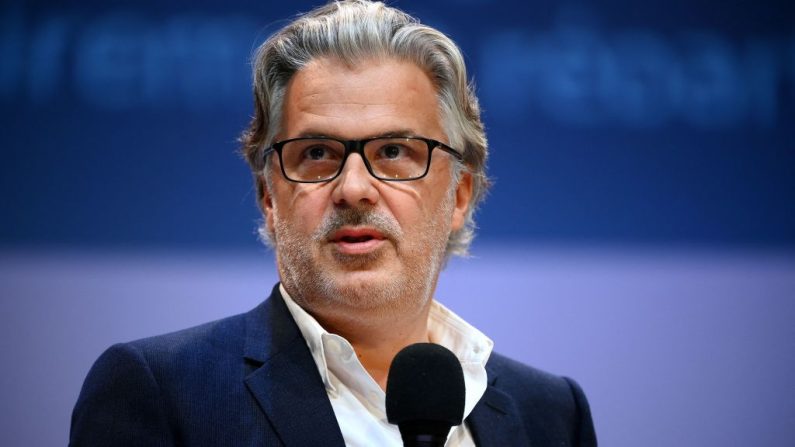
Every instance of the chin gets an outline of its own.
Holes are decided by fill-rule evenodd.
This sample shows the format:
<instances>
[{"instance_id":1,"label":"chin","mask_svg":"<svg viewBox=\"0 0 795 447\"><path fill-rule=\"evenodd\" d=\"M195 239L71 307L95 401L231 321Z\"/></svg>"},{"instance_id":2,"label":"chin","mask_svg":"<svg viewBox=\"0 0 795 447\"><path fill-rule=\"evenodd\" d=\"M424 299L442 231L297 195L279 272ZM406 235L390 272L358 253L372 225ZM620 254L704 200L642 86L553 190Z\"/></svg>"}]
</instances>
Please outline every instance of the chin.
<instances>
[{"instance_id":1,"label":"chin","mask_svg":"<svg viewBox=\"0 0 795 447\"><path fill-rule=\"evenodd\" d=\"M331 295L336 303L343 306L364 310L386 309L400 307L400 303L406 304L405 299L407 290L405 282L400 280L400 276L383 272L361 271L347 273L339 276L333 280L333 291Z\"/></svg>"},{"instance_id":2,"label":"chin","mask_svg":"<svg viewBox=\"0 0 795 447\"><path fill-rule=\"evenodd\" d=\"M332 260L336 269L348 272L354 271L355 272L361 271L366 272L371 272L382 267L386 259L382 250L367 253L357 254L348 254L335 250L332 253Z\"/></svg>"}]
</instances>

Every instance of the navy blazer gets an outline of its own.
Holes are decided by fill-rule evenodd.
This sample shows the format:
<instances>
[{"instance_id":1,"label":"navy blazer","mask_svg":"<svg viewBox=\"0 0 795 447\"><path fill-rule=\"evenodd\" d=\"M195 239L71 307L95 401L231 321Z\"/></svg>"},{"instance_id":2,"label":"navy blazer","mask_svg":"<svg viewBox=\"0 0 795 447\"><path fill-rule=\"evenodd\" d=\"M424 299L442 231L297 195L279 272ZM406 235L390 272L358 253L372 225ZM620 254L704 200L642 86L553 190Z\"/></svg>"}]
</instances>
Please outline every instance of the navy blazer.
<instances>
[{"instance_id":1,"label":"navy blazer","mask_svg":"<svg viewBox=\"0 0 795 447\"><path fill-rule=\"evenodd\" d=\"M305 341L282 299L277 285L269 298L250 312L174 333L113 346L100 356L88 374L72 415L70 447L115 446L344 446L344 441L321 378ZM548 374L493 353L487 364L489 387L466 421L478 446L586 447L597 446L588 403L582 391L573 380Z\"/></svg>"}]
</instances>

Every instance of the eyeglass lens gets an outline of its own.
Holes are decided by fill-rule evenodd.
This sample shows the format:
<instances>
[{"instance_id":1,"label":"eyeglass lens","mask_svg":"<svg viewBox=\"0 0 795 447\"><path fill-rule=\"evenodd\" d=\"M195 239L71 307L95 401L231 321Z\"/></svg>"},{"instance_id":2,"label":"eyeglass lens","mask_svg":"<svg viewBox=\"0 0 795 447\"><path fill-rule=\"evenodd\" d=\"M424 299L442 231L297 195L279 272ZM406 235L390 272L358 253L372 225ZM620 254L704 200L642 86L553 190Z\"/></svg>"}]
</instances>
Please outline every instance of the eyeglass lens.
<instances>
[{"instance_id":1,"label":"eyeglass lens","mask_svg":"<svg viewBox=\"0 0 795 447\"><path fill-rule=\"evenodd\" d=\"M363 150L364 156L374 175L378 178L400 180L417 178L425 175L428 164L429 150L428 145L424 140L409 138L379 138L367 142ZM288 178L299 181L321 181L334 177L341 169L345 153L345 145L341 142L329 139L304 139L287 142L281 149L281 154L284 171Z\"/></svg>"}]
</instances>

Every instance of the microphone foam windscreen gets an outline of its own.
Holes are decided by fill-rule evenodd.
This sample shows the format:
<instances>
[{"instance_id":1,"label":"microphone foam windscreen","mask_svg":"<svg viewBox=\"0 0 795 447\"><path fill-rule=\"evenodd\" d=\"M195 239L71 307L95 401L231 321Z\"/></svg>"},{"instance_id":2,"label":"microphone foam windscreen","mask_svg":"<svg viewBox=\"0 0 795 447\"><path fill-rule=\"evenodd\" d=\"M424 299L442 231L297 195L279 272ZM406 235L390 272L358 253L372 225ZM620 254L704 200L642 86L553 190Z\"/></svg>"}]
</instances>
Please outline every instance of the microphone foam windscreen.
<instances>
[{"instance_id":1,"label":"microphone foam windscreen","mask_svg":"<svg viewBox=\"0 0 795 447\"><path fill-rule=\"evenodd\" d=\"M386 410L388 421L393 424L400 424L406 422L445 422L448 427L461 424L465 405L465 388L463 372L459 361L453 353L440 345L429 343L417 343L409 346L400 351L393 360L388 375L386 394Z\"/></svg>"}]
</instances>

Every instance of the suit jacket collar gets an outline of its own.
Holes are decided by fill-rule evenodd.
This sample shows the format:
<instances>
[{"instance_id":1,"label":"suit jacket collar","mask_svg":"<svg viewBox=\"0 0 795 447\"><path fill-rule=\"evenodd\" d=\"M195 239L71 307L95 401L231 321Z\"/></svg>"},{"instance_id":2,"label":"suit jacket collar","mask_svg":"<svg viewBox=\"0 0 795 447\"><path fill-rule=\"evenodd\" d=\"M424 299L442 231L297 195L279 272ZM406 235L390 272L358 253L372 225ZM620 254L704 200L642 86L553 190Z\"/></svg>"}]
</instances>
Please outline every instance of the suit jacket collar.
<instances>
[{"instance_id":1,"label":"suit jacket collar","mask_svg":"<svg viewBox=\"0 0 795 447\"><path fill-rule=\"evenodd\" d=\"M481 447L494 446L504 446L531 447L513 398L496 387L499 371L489 362L487 369L489 380L489 384L484 394L467 419L468 423L476 444Z\"/></svg>"},{"instance_id":2,"label":"suit jacket collar","mask_svg":"<svg viewBox=\"0 0 795 447\"><path fill-rule=\"evenodd\" d=\"M321 378L310 352L298 328L292 318L279 292L277 283L268 299L246 315L246 336L243 355L251 367L251 372L245 379L246 386L253 395L264 413L285 445L292 446L317 445L344 446L344 441Z\"/></svg>"},{"instance_id":3,"label":"suit jacket collar","mask_svg":"<svg viewBox=\"0 0 795 447\"><path fill-rule=\"evenodd\" d=\"M304 339L292 318L279 292L277 283L269 298L246 315L246 334L243 355L253 371L245 378L246 385L286 446L319 445L344 447L344 441L318 370ZM513 399L495 386L499 372L490 362L487 366L489 385L486 391L467 419L477 446L530 446L526 438L523 425Z\"/></svg>"}]
</instances>

